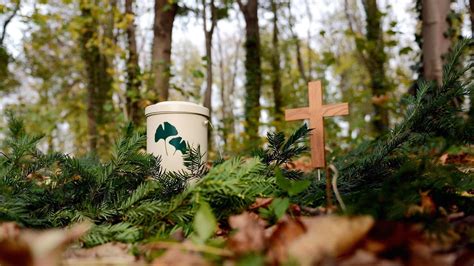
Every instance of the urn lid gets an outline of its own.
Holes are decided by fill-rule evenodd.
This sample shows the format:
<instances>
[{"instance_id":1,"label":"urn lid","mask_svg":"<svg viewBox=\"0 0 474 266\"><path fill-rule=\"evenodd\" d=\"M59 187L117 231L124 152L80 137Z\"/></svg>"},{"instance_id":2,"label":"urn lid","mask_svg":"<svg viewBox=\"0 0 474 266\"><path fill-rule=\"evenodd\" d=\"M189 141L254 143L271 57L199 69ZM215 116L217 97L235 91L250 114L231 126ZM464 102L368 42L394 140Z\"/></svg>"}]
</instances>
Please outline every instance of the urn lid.
<instances>
[{"instance_id":1,"label":"urn lid","mask_svg":"<svg viewBox=\"0 0 474 266\"><path fill-rule=\"evenodd\" d=\"M145 113L146 117L157 114L163 114L182 113L197 114L202 115L209 118L209 109L201 105L189 102L181 101L163 101L165 102L160 102L156 104L145 107Z\"/></svg>"}]
</instances>

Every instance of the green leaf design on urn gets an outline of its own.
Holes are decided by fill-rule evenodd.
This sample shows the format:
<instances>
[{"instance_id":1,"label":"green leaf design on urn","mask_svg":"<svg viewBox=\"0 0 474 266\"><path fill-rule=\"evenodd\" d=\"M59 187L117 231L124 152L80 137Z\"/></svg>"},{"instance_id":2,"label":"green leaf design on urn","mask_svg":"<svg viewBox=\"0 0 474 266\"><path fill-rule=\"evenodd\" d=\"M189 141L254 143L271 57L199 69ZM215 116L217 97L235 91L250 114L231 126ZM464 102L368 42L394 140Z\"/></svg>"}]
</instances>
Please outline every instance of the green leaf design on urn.
<instances>
[{"instance_id":1,"label":"green leaf design on urn","mask_svg":"<svg viewBox=\"0 0 474 266\"><path fill-rule=\"evenodd\" d=\"M166 155L169 155L167 149L167 140L171 137L173 137L168 142L171 146L172 145L175 149L174 155L178 149L183 155L188 149L186 141L182 138L183 137L178 136L178 131L175 126L168 122L164 122L164 123L159 125L155 133L155 142L162 140L164 141Z\"/></svg>"},{"instance_id":2,"label":"green leaf design on urn","mask_svg":"<svg viewBox=\"0 0 474 266\"><path fill-rule=\"evenodd\" d=\"M169 142L169 143L176 148L175 153L179 150L183 155L187 150L187 145L185 141L180 137L174 137L176 138L172 138Z\"/></svg>"},{"instance_id":3,"label":"green leaf design on urn","mask_svg":"<svg viewBox=\"0 0 474 266\"><path fill-rule=\"evenodd\" d=\"M166 140L167 138L178 135L178 133L177 129L173 125L168 122L164 122L164 123L159 125L155 133L155 142L157 142L162 139L163 139L165 146L165 151L168 156L168 154Z\"/></svg>"}]
</instances>

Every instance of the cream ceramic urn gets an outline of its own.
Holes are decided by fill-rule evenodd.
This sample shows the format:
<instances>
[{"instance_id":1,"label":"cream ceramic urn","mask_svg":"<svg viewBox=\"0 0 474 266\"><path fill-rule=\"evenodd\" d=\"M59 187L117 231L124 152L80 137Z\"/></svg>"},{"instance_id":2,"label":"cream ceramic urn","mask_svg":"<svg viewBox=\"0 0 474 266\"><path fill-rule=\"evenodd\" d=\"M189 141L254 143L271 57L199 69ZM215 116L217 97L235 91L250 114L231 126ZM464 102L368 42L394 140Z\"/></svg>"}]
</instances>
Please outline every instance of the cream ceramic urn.
<instances>
[{"instance_id":1,"label":"cream ceramic urn","mask_svg":"<svg viewBox=\"0 0 474 266\"><path fill-rule=\"evenodd\" d=\"M181 101L166 101L145 107L147 131L147 152L161 157L163 167L165 171L174 171L187 170L184 165L183 156L189 147L200 148L201 153L204 154L203 160L207 160L207 154L208 144L207 140L209 109L193 103Z\"/></svg>"}]
</instances>

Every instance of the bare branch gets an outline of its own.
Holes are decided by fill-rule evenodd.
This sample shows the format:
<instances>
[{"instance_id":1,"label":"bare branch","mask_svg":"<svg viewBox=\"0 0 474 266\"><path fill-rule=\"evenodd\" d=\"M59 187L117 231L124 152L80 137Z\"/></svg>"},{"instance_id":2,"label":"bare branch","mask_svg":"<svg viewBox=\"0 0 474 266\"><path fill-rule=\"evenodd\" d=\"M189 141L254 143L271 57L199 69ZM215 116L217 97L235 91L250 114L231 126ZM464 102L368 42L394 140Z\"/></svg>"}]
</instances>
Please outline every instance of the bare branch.
<instances>
[{"instance_id":1,"label":"bare branch","mask_svg":"<svg viewBox=\"0 0 474 266\"><path fill-rule=\"evenodd\" d=\"M352 18L349 12L349 4L348 0L345 0L344 3L344 11L346 18L348 21L349 30L354 37L355 39L356 35L360 35L361 33L355 30L353 24ZM360 49L356 49L356 53L357 55L363 63L367 66L369 65L368 59Z\"/></svg>"},{"instance_id":2,"label":"bare branch","mask_svg":"<svg viewBox=\"0 0 474 266\"><path fill-rule=\"evenodd\" d=\"M244 14L246 11L246 5L243 4L241 0L236 0L237 4L238 3L240 9Z\"/></svg>"},{"instance_id":3,"label":"bare branch","mask_svg":"<svg viewBox=\"0 0 474 266\"><path fill-rule=\"evenodd\" d=\"M20 8L21 2L20 0L19 0L16 5L15 8L12 13L5 21L3 24L2 35L1 33L0 42L0 46L3 46L3 44L6 34L6 30L8 25L16 15Z\"/></svg>"}]
</instances>

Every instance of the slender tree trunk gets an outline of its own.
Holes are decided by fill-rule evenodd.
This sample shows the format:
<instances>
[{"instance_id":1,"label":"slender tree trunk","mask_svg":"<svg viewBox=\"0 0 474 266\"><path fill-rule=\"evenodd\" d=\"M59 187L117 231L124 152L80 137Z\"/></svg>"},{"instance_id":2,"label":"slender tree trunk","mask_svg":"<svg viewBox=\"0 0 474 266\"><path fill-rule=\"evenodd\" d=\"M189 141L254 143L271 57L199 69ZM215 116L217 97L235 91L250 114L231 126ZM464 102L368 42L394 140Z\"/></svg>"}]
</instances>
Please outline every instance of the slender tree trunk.
<instances>
[{"instance_id":1,"label":"slender tree trunk","mask_svg":"<svg viewBox=\"0 0 474 266\"><path fill-rule=\"evenodd\" d=\"M296 33L293 29L294 28L294 24L293 17L291 9L291 1L288 1L289 17L289 27L292 38L295 44L297 64L298 69L303 80L304 80L306 84L310 81L307 76L306 73L304 64L301 53L301 43L299 38Z\"/></svg>"},{"instance_id":2,"label":"slender tree trunk","mask_svg":"<svg viewBox=\"0 0 474 266\"><path fill-rule=\"evenodd\" d=\"M246 4L244 5L241 0L238 0L239 7L243 14L246 24L246 38L245 45L246 54L245 59L246 91L245 114L245 128L249 147L254 147L259 143L259 139L260 99L262 78L260 48L260 38L258 20L258 0L248 0Z\"/></svg>"},{"instance_id":3,"label":"slender tree trunk","mask_svg":"<svg viewBox=\"0 0 474 266\"><path fill-rule=\"evenodd\" d=\"M388 110L384 105L384 99L389 88L385 72L385 64L387 57L384 48L383 33L381 23L382 14L378 8L376 0L363 0L366 17L366 38L367 42L365 48L367 54L365 61L370 77L371 90L374 98L373 104L375 116L373 120L373 126L376 133L380 135L386 132L389 128L389 114Z\"/></svg>"},{"instance_id":4,"label":"slender tree trunk","mask_svg":"<svg viewBox=\"0 0 474 266\"><path fill-rule=\"evenodd\" d=\"M128 55L127 62L127 66L126 101L126 107L128 119L134 123L135 125L139 125L142 119L142 113L138 104L139 103L140 93L139 89L141 85L139 60L139 56L137 50L136 36L135 21L135 15L133 9L134 0L125 0L125 11L127 15L133 16L133 21L128 25L126 30Z\"/></svg>"},{"instance_id":5,"label":"slender tree trunk","mask_svg":"<svg viewBox=\"0 0 474 266\"><path fill-rule=\"evenodd\" d=\"M471 38L474 38L474 0L469 0L470 13L471 29Z\"/></svg>"},{"instance_id":6,"label":"slender tree trunk","mask_svg":"<svg viewBox=\"0 0 474 266\"><path fill-rule=\"evenodd\" d=\"M272 64L272 86L274 101L274 112L275 124L277 131L280 129L280 126L283 119L283 99L281 91L281 68L280 64L279 41L278 18L278 8L276 0L271 0L271 7L273 15L273 21L272 51L271 66Z\"/></svg>"},{"instance_id":7,"label":"slender tree trunk","mask_svg":"<svg viewBox=\"0 0 474 266\"><path fill-rule=\"evenodd\" d=\"M94 38L97 34L97 29L98 21L92 14L90 7L86 6L81 6L81 16L84 22L82 26L80 42L81 48L81 56L85 64L86 75L87 77L87 116L88 126L89 148L90 152L96 152L98 147L98 126L104 124L106 115L102 109L105 103L110 99L113 79L108 71L109 65L107 57L99 48Z\"/></svg>"},{"instance_id":8,"label":"slender tree trunk","mask_svg":"<svg viewBox=\"0 0 474 266\"><path fill-rule=\"evenodd\" d=\"M235 92L236 82L238 71L238 64L240 60L240 51L242 42L242 38L239 37L236 42L235 45L235 52L233 53L234 57L233 59L232 70L233 70L230 82L230 86L227 94L229 99L235 99ZM236 121L233 109L234 106L232 105L233 101L231 100L229 101L228 112L226 116L227 118L225 121L226 125L224 126L227 128L229 136L230 135L235 136L236 132L235 131L235 125Z\"/></svg>"},{"instance_id":9,"label":"slender tree trunk","mask_svg":"<svg viewBox=\"0 0 474 266\"><path fill-rule=\"evenodd\" d=\"M13 19L17 14L20 9L21 5L21 1L19 0L18 0L15 7L12 12L4 21L2 27L2 31L0 35L0 46L4 46L4 42L6 35L7 28Z\"/></svg>"},{"instance_id":10,"label":"slender tree trunk","mask_svg":"<svg viewBox=\"0 0 474 266\"><path fill-rule=\"evenodd\" d=\"M226 77L226 73L224 63L224 55L222 47L222 42L220 36L220 30L217 33L217 39L218 47L217 45L219 56L219 68L220 90L221 109L222 129L222 137L224 144L224 148L227 147L229 134L228 119L231 119L227 116L228 102L228 97L226 97L226 84L227 80Z\"/></svg>"},{"instance_id":11,"label":"slender tree trunk","mask_svg":"<svg viewBox=\"0 0 474 266\"><path fill-rule=\"evenodd\" d=\"M307 0L305 0L305 5L309 22L310 27L309 25L307 32L307 63L308 71L307 78L308 80L312 80L312 74L313 66L312 68L313 59L313 55L311 47L312 34L311 33L313 19L310 6Z\"/></svg>"},{"instance_id":12,"label":"slender tree trunk","mask_svg":"<svg viewBox=\"0 0 474 266\"><path fill-rule=\"evenodd\" d=\"M213 34L217 23L217 19L216 8L213 0L211 0L209 5L206 2L206 0L202 0L203 11L202 15L203 21L203 25L205 37L206 57L206 88L204 100L204 106L208 108L210 112L209 119L212 122L212 93L213 79L213 75L212 44ZM212 150L212 126L208 130L208 137L209 149ZM211 24L208 30L207 23L208 20L207 15L207 10L208 6L209 6L211 14L210 16Z\"/></svg>"},{"instance_id":13,"label":"slender tree trunk","mask_svg":"<svg viewBox=\"0 0 474 266\"><path fill-rule=\"evenodd\" d=\"M155 5L154 9L155 13L153 29L154 35L152 49L152 69L154 76L154 89L158 94L159 101L167 101L169 94L170 67L171 61L172 37L173 23L179 6L174 2L171 3L167 0L155 0Z\"/></svg>"},{"instance_id":14,"label":"slender tree trunk","mask_svg":"<svg viewBox=\"0 0 474 266\"><path fill-rule=\"evenodd\" d=\"M450 0L422 0L422 18L423 24L422 28L423 48L422 47L423 55L423 75L426 80L434 80L440 85L442 81L442 75L443 61L442 56L448 52L451 44L450 39L445 37L444 35L447 31L449 26L447 21L447 17L450 11Z\"/></svg>"},{"instance_id":15,"label":"slender tree trunk","mask_svg":"<svg viewBox=\"0 0 474 266\"><path fill-rule=\"evenodd\" d=\"M471 29L471 38L474 38L474 0L470 0L469 3L470 7L470 11ZM470 98L470 103L469 116L472 122L473 121L474 123L474 90L471 90L471 92L469 96Z\"/></svg>"}]
</instances>

